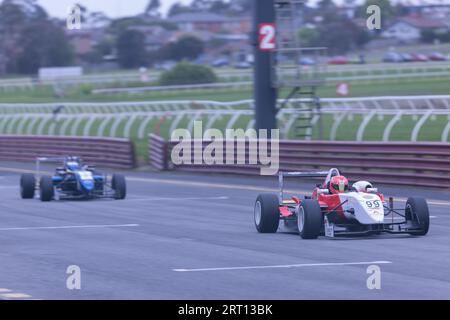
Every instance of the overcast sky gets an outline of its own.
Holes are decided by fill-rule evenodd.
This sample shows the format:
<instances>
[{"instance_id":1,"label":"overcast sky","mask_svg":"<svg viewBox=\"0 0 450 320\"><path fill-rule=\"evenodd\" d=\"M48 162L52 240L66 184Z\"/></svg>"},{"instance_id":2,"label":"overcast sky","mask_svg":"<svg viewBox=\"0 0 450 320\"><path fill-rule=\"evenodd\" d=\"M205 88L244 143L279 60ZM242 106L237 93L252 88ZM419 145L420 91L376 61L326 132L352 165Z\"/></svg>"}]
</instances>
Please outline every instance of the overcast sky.
<instances>
[{"instance_id":1,"label":"overcast sky","mask_svg":"<svg viewBox=\"0 0 450 320\"><path fill-rule=\"evenodd\" d=\"M86 6L89 11L101 11L105 13L110 17L114 18L117 17L134 15L143 12L149 0L37 0L38 3L45 7L46 10L53 16L62 17L66 17L68 8L75 3L80 3ZM191 2L191 0L161 0L163 12L166 12L174 3L179 2L186 4ZM410 3L450 3L450 0L409 0ZM337 0L337 2L341 2L344 0ZM309 0L315 2L319 0ZM358 3L363 0L357 0ZM392 0L392 2L396 2L396 0Z\"/></svg>"}]
</instances>

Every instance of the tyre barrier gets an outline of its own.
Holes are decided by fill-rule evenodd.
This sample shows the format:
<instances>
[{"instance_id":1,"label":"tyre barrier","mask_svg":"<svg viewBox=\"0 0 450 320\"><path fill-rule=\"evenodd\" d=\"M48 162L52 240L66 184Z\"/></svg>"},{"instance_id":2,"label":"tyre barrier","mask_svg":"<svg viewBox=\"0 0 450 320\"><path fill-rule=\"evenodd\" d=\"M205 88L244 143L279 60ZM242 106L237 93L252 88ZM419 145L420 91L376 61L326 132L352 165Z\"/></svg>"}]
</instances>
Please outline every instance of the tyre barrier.
<instances>
[{"instance_id":1,"label":"tyre barrier","mask_svg":"<svg viewBox=\"0 0 450 320\"><path fill-rule=\"evenodd\" d=\"M149 148L148 146L150 165L158 170L166 170L168 167L168 145L163 138L159 136L154 134L150 134L149 137Z\"/></svg>"},{"instance_id":2,"label":"tyre barrier","mask_svg":"<svg viewBox=\"0 0 450 320\"><path fill-rule=\"evenodd\" d=\"M332 167L336 167L353 181L362 179L378 183L401 185L450 188L450 143L414 142L364 142L342 141L335 142L325 141L308 141L280 140L279 145L279 171L303 171L328 169ZM187 164L175 165L169 160L171 151L177 143L164 141L159 137L154 136L149 140L153 141L154 146L151 150L150 164L160 170L170 170L213 173L260 175L260 165L236 164L236 155L234 164L212 165L191 163ZM195 152L201 152L212 142L204 140L202 144L192 142L192 160ZM249 146L248 140L245 145L245 164L249 158L258 156L258 150ZM227 144L224 140L223 149L225 153Z\"/></svg>"},{"instance_id":3,"label":"tyre barrier","mask_svg":"<svg viewBox=\"0 0 450 320\"><path fill-rule=\"evenodd\" d=\"M122 169L130 169L136 167L136 160L133 141L119 138L100 138L78 137L40 136L2 135L0 138L0 160L9 161L35 161L37 157L79 156L85 161L102 167Z\"/></svg>"}]
</instances>

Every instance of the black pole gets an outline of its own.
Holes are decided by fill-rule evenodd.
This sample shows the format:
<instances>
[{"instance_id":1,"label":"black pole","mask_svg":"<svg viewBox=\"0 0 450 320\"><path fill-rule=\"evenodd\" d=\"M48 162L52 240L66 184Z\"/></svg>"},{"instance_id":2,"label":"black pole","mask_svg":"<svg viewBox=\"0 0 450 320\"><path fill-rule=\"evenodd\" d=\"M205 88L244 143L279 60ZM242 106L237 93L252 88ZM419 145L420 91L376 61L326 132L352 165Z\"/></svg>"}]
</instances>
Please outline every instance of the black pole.
<instances>
[{"instance_id":1,"label":"black pole","mask_svg":"<svg viewBox=\"0 0 450 320\"><path fill-rule=\"evenodd\" d=\"M264 129L270 130L277 128L276 115L276 109L277 91L272 84L272 68L273 64L271 60L274 59L273 50L260 49L260 29L263 24L275 24L275 7L274 0L253 0L253 31L254 39L253 43L254 47L254 89L255 111L255 130ZM270 135L270 131L267 133Z\"/></svg>"}]
</instances>

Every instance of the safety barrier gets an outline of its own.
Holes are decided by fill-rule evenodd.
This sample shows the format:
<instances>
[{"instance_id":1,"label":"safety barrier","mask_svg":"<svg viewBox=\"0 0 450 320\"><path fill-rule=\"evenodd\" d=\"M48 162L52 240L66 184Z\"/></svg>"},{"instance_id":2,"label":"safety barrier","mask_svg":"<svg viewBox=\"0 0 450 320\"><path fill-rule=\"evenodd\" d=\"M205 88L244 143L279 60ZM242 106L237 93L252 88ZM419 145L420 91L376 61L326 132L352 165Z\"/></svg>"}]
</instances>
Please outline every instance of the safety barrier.
<instances>
[{"instance_id":1,"label":"safety barrier","mask_svg":"<svg viewBox=\"0 0 450 320\"><path fill-rule=\"evenodd\" d=\"M145 139L155 123L164 118L170 125L170 131L187 123L186 128L192 128L194 120L204 120L205 130L220 125L218 129L228 129L238 124L243 128L254 128L254 100L247 100L228 102L177 100L173 101L102 103L28 104L0 104L0 134L56 135L65 136L103 136ZM314 113L311 123L313 136L318 137L318 124L321 119L329 124L323 134L323 139L335 140L354 139L358 141L369 140L393 141L397 140L424 141L437 141L448 142L450 134L450 95L435 95L433 96L400 96L344 98L332 98L322 99L321 118L318 113ZM277 115L281 137L286 138L292 137L297 118L301 116L295 106L299 99L288 101ZM278 100L279 108L285 100ZM341 138L345 129L345 138Z\"/></svg>"},{"instance_id":2,"label":"safety barrier","mask_svg":"<svg viewBox=\"0 0 450 320\"><path fill-rule=\"evenodd\" d=\"M337 167L353 181L363 179L378 183L391 184L450 188L450 143L400 142L366 142L362 143L354 142L304 141L294 141L282 140L279 144L279 170L284 171L298 171L316 169L326 169L332 167ZM260 174L260 166L244 164L225 164L221 165L191 164L173 165L169 160L163 165L159 162L155 164L153 159L167 159L176 142L166 142L163 148L160 141L157 149L153 148L151 152L162 152L163 155L152 155L150 161L154 167L182 171L255 175ZM259 152L254 148L250 148L247 140L245 147L245 159L247 164L250 156L257 157ZM195 148L193 142L191 150L193 160L195 151L203 152ZM203 142L202 150L209 142ZM226 142L224 141L223 150L226 151Z\"/></svg>"},{"instance_id":3,"label":"safety barrier","mask_svg":"<svg viewBox=\"0 0 450 320\"><path fill-rule=\"evenodd\" d=\"M396 78L401 79L431 77L447 77L450 66L448 61L434 62L433 61L421 63L416 62L406 63L373 63L369 64L329 65L327 68L326 73L330 81L367 81L383 79L391 79ZM97 87L101 87L107 84L116 83L124 84L141 82L141 73L135 72L85 75L80 77L40 81L32 78L8 79L0 79L0 91L27 90L44 85L74 85L87 84ZM221 81L228 81L235 82L252 80L253 72L251 68L246 70L236 69L230 69L216 70L217 75ZM151 70L147 77L148 82L153 81L159 78L161 71ZM303 72L307 73L314 69L309 66L305 66Z\"/></svg>"},{"instance_id":4,"label":"safety barrier","mask_svg":"<svg viewBox=\"0 0 450 320\"><path fill-rule=\"evenodd\" d=\"M85 138L67 137L45 136L30 136L2 135L0 138L0 160L13 161L33 161L38 157L49 156L53 157L64 156L79 156L85 161L99 166L113 168L130 169L135 167L136 163L133 143L129 139L106 138Z\"/></svg>"},{"instance_id":5,"label":"safety barrier","mask_svg":"<svg viewBox=\"0 0 450 320\"><path fill-rule=\"evenodd\" d=\"M224 91L237 91L250 90L253 86L253 81L229 81L227 82L223 82L211 84L182 85L168 86L148 86L136 87L114 88L102 88L92 90L92 94L101 95L110 94L126 94L130 95L154 92L163 92L169 94L179 94L180 92L213 91L223 90ZM330 83L341 82L356 82L360 84L369 84L375 82L381 82L387 80L412 81L425 78L446 79L450 77L449 70L444 71L428 72L421 72L382 74L368 74L335 77L331 76L326 77L326 81ZM295 76L295 74L284 73L284 77Z\"/></svg>"},{"instance_id":6,"label":"safety barrier","mask_svg":"<svg viewBox=\"0 0 450 320\"><path fill-rule=\"evenodd\" d=\"M168 155L168 145L163 138L159 136L154 134L149 134L149 155L150 163L155 169L160 170L166 170L168 163L167 159Z\"/></svg>"}]
</instances>

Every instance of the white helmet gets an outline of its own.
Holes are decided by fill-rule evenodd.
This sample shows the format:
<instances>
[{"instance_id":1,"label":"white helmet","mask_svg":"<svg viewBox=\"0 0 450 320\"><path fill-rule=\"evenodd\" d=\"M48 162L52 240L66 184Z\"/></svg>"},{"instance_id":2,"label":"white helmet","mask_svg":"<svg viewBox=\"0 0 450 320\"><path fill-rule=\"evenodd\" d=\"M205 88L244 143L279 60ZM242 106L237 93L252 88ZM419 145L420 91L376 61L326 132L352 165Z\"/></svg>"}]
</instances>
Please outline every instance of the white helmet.
<instances>
[{"instance_id":1,"label":"white helmet","mask_svg":"<svg viewBox=\"0 0 450 320\"><path fill-rule=\"evenodd\" d=\"M367 189L372 188L373 188L372 184L370 182L366 181L359 181L355 183L352 186L356 191L361 192L367 192Z\"/></svg>"}]
</instances>

